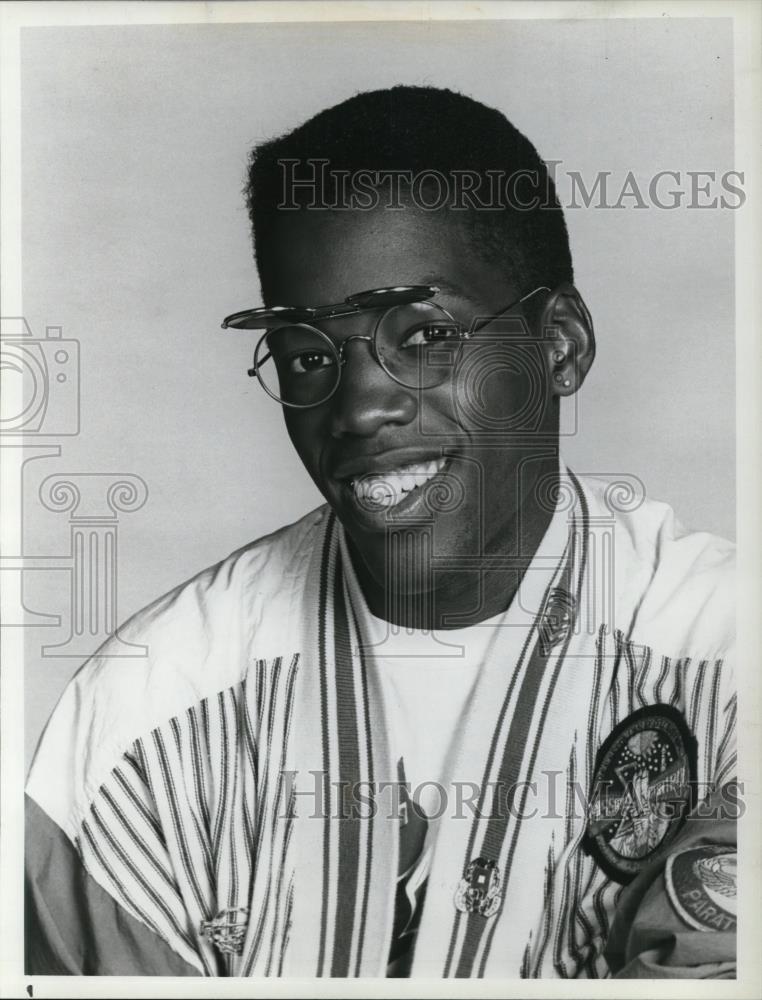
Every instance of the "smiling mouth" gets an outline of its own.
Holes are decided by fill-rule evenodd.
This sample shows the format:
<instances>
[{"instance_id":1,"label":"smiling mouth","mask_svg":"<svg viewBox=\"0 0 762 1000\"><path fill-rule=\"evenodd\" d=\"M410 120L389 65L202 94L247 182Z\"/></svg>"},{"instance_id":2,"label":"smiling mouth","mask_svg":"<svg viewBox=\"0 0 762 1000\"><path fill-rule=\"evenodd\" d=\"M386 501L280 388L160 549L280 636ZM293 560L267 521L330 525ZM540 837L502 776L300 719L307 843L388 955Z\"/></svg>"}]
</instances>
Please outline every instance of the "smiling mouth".
<instances>
[{"instance_id":1,"label":"smiling mouth","mask_svg":"<svg viewBox=\"0 0 762 1000\"><path fill-rule=\"evenodd\" d=\"M384 472L373 472L357 478L349 480L347 484L356 502L366 510L377 511L392 508L427 483L443 470L450 459L443 457L424 462L414 463Z\"/></svg>"}]
</instances>

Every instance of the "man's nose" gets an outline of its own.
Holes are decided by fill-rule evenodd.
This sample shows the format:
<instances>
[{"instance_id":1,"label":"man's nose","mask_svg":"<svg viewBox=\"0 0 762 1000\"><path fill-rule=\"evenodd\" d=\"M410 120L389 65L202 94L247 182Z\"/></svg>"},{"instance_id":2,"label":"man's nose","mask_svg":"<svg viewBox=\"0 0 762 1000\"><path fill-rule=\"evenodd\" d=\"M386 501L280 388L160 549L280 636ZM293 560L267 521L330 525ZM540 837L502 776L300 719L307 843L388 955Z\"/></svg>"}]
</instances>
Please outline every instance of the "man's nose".
<instances>
[{"instance_id":1,"label":"man's nose","mask_svg":"<svg viewBox=\"0 0 762 1000\"><path fill-rule=\"evenodd\" d=\"M404 425L413 420L417 412L415 390L404 387L390 377L376 360L370 338L360 337L350 337L343 345L343 364L340 384L332 400L333 405L331 434L336 438L352 435L370 438L386 424Z\"/></svg>"}]
</instances>

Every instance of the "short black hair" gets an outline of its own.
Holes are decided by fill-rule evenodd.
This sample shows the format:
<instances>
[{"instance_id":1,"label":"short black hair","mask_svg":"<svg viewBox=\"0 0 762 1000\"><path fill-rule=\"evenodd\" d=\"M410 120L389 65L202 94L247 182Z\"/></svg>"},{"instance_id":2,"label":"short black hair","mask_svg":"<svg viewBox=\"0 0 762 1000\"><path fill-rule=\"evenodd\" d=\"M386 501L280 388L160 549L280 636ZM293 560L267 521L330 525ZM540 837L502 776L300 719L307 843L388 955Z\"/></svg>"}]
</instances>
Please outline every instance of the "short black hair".
<instances>
[{"instance_id":1,"label":"short black hair","mask_svg":"<svg viewBox=\"0 0 762 1000\"><path fill-rule=\"evenodd\" d=\"M500 112L450 89L403 85L361 93L323 111L290 132L257 145L250 154L245 191L257 264L263 288L267 285L267 237L282 211L284 192L284 161L328 160L328 174L313 170L313 176L325 177L321 204L335 204L337 188L332 179L338 171L408 171L414 175L435 171L451 178L460 171L478 175L485 182L484 190L503 190L503 198L486 209L471 207L454 215L466 224L473 251L486 261L502 265L518 290L527 291L538 285L554 286L574 279L567 227L551 176L533 144ZM503 188L494 188L495 177L514 178L513 197Z\"/></svg>"}]
</instances>

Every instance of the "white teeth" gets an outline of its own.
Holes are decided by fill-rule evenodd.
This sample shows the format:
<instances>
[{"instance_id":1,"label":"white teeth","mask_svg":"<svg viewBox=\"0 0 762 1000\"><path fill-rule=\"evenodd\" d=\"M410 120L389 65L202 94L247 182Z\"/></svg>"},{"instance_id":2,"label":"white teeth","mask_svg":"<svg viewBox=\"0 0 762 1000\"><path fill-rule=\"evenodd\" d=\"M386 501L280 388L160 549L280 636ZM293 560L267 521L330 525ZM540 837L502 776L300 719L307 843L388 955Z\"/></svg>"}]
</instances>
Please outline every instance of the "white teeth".
<instances>
[{"instance_id":1,"label":"white teeth","mask_svg":"<svg viewBox=\"0 0 762 1000\"><path fill-rule=\"evenodd\" d=\"M447 459L442 458L412 465L383 473L371 473L351 483L356 498L361 505L371 509L386 509L396 505L411 491L422 486L445 467Z\"/></svg>"}]
</instances>

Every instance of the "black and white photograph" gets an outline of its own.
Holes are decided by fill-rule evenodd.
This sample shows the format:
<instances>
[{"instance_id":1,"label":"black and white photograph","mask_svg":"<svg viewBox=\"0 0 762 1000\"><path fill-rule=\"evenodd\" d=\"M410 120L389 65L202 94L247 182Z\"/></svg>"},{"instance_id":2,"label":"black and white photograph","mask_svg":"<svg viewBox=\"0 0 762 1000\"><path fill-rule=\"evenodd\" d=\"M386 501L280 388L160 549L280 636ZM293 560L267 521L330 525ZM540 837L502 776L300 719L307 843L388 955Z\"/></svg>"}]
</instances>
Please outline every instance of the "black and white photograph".
<instances>
[{"instance_id":1,"label":"black and white photograph","mask_svg":"<svg viewBox=\"0 0 762 1000\"><path fill-rule=\"evenodd\" d=\"M588 995L592 979L610 996L666 996L711 979L711 996L757 997L760 979L759 610L760 409L759 210L760 5L753 3L145 3L3 3L2 380L2 988L5 996L216 996L223 995L305 996L325 978L343 995L358 978L385 997L399 988L380 980L411 979L433 997L452 980L484 979L484 995L523 996L524 980L543 980L554 995Z\"/></svg>"}]
</instances>

